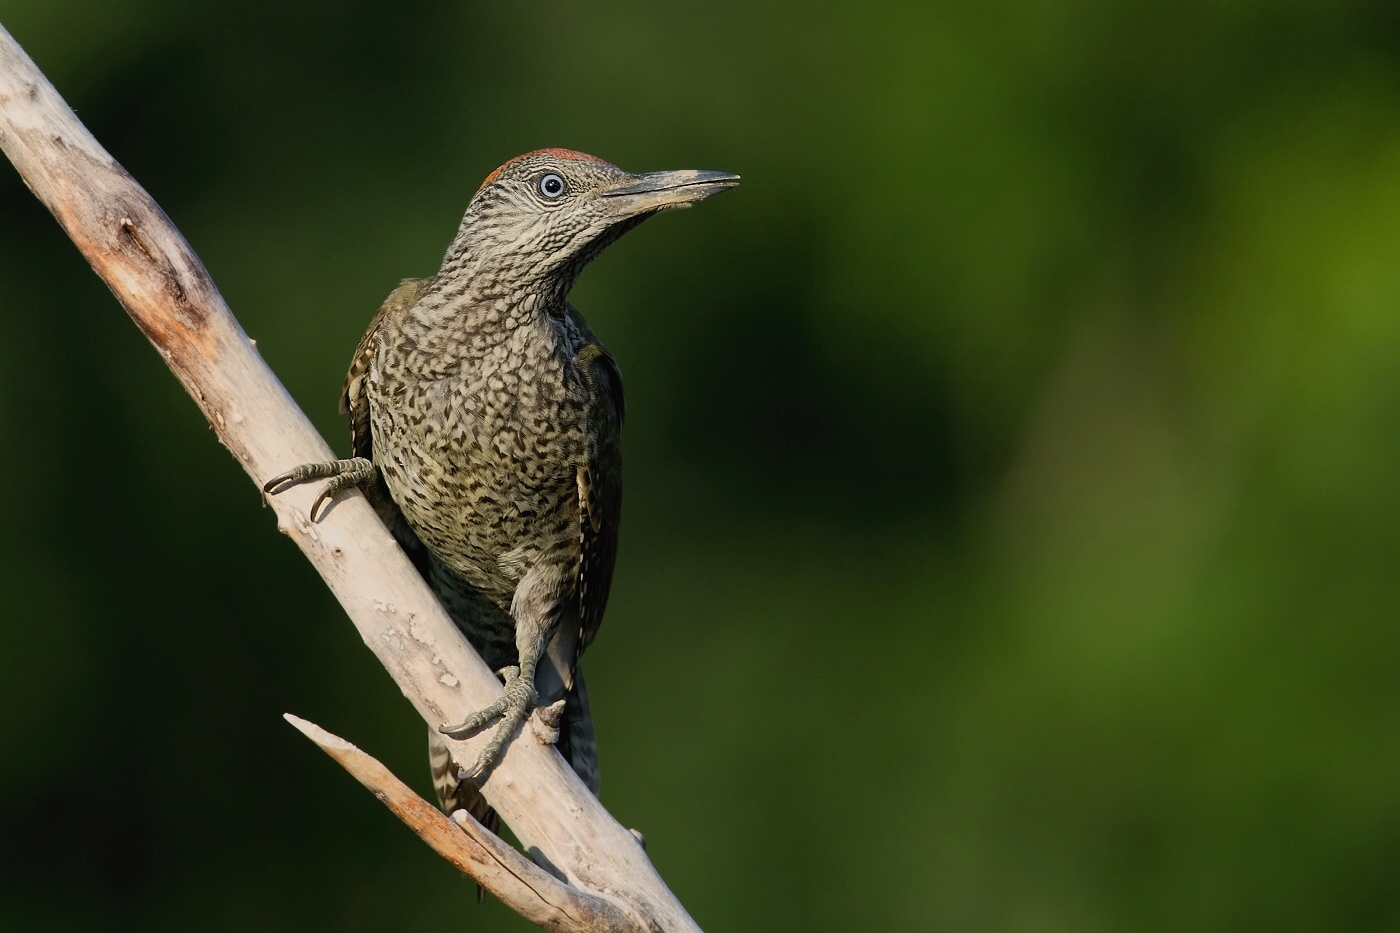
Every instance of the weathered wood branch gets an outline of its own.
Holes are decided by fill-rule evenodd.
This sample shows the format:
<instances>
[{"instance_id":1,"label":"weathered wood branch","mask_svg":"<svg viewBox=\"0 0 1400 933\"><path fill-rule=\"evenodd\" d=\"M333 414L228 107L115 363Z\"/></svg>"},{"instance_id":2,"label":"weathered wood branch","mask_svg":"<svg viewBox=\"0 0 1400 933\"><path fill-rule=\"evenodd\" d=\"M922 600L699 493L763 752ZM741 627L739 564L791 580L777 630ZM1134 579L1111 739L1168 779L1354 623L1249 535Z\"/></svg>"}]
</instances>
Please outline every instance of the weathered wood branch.
<instances>
[{"instance_id":1,"label":"weathered wood branch","mask_svg":"<svg viewBox=\"0 0 1400 933\"><path fill-rule=\"evenodd\" d=\"M217 435L257 484L293 465L332 458L332 452L263 361L230 312L200 260L161 209L89 133L7 31L0 27L0 147L161 355L206 416ZM553 749L534 740L527 731L514 739L481 788L530 854L563 883L551 890L523 879L539 880L478 837L476 855L452 860L522 914L552 929L699 931L664 883L633 836L610 816ZM350 492L316 524L306 518L318 487L309 484L288 489L269 501L279 523L325 579L365 641L430 727L460 719L499 696L499 682L465 641L361 495ZM475 761L485 736L451 743L459 760ZM488 863L503 872L520 868L519 883L506 883L498 872L473 870ZM441 841L446 828L440 823L432 838Z\"/></svg>"},{"instance_id":2,"label":"weathered wood branch","mask_svg":"<svg viewBox=\"0 0 1400 933\"><path fill-rule=\"evenodd\" d=\"M486 890L544 929L559 931L628 929L628 920L610 901L562 882L495 836L465 811L459 810L450 818L416 794L376 759L344 740L301 718L288 714L284 717L356 778L443 858L479 882Z\"/></svg>"}]
</instances>

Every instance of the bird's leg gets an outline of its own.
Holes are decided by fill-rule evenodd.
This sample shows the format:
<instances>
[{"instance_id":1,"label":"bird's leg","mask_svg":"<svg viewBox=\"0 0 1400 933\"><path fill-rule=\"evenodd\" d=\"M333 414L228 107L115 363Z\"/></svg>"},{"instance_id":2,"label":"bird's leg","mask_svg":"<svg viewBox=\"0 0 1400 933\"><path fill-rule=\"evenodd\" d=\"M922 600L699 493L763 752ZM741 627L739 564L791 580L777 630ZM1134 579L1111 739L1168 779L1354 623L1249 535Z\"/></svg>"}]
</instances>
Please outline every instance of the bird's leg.
<instances>
[{"instance_id":1,"label":"bird's leg","mask_svg":"<svg viewBox=\"0 0 1400 933\"><path fill-rule=\"evenodd\" d=\"M502 720L469 774L479 779L499 757L507 743L537 705L536 670L559 620L560 598L562 594L561 574L552 568L538 567L526 573L517 588L511 605L511 614L515 622L519 668L506 668L503 696L458 724L444 725L438 730L452 738L463 738L477 731L499 715Z\"/></svg>"},{"instance_id":2,"label":"bird's leg","mask_svg":"<svg viewBox=\"0 0 1400 933\"><path fill-rule=\"evenodd\" d=\"M308 513L308 517L314 521L316 512L325 501L340 491L353 486L364 487L376 480L377 469L370 459L359 457L355 458L303 464L270 479L263 485L263 492L272 495L277 488L286 484L296 484L307 480L330 477L330 481L318 496Z\"/></svg>"}]
</instances>

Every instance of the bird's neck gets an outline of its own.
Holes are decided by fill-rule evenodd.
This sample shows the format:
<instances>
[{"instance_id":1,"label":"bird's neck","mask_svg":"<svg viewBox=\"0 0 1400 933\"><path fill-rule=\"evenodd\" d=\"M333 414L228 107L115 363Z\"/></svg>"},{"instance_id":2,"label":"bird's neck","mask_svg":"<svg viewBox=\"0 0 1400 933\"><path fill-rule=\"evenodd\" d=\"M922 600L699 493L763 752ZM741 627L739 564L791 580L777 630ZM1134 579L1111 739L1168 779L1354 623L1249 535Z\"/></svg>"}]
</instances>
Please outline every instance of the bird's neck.
<instances>
[{"instance_id":1,"label":"bird's neck","mask_svg":"<svg viewBox=\"0 0 1400 933\"><path fill-rule=\"evenodd\" d=\"M536 250L507 248L493 241L482 243L464 232L454 242L445 257L437 277L439 290L469 305L502 302L509 305L563 315L567 296L587 260L561 262Z\"/></svg>"},{"instance_id":2,"label":"bird's neck","mask_svg":"<svg viewBox=\"0 0 1400 933\"><path fill-rule=\"evenodd\" d=\"M563 319L567 312L567 288L556 281L528 281L484 267L450 270L445 266L431 290L408 312L401 335L422 350L439 351L450 356L461 355L471 347L507 342L513 333L540 328L550 329L551 322Z\"/></svg>"}]
</instances>

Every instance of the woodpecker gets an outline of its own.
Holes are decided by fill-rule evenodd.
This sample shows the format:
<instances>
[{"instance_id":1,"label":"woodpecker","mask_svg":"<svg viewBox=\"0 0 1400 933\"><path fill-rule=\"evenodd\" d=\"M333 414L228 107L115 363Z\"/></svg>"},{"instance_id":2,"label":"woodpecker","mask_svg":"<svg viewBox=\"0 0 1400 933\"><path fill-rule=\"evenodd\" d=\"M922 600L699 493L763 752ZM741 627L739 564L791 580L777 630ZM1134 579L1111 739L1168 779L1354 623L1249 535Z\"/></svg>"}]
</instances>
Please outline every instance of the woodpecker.
<instances>
[{"instance_id":1,"label":"woodpecker","mask_svg":"<svg viewBox=\"0 0 1400 933\"><path fill-rule=\"evenodd\" d=\"M545 731L595 796L599 786L597 746L579 658L598 632L608 597L617 549L622 490L620 441L624 417L623 387L618 365L567 298L582 269L620 236L661 211L688 206L740 182L737 174L692 170L630 174L601 159L571 150L543 149L514 158L491 173L472 198L436 276L404 280L380 307L354 354L340 399L340 410L349 417L353 455L349 459L301 465L267 481L265 492L315 478L329 478L310 512L343 489L360 486L474 648L504 681L503 697L460 722L430 730L430 764L443 810L465 809L494 830L499 824L474 783L486 773L533 708L549 707ZM499 719L495 732L471 769L454 760L442 736L465 737Z\"/></svg>"}]
</instances>

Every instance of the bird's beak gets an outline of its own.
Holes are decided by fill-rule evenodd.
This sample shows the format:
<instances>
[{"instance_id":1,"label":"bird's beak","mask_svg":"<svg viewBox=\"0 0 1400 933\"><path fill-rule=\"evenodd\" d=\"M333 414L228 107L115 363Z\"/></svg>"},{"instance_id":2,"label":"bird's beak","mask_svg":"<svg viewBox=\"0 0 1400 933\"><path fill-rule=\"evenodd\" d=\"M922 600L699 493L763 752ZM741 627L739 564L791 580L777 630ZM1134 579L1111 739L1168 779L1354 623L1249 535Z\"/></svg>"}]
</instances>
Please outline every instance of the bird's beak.
<instances>
[{"instance_id":1,"label":"bird's beak","mask_svg":"<svg viewBox=\"0 0 1400 933\"><path fill-rule=\"evenodd\" d=\"M602 198L617 199L621 212L629 216L671 208L686 207L713 194L737 186L741 177L732 173L698 170L673 170L631 176L620 182L617 186L602 192Z\"/></svg>"}]
</instances>

